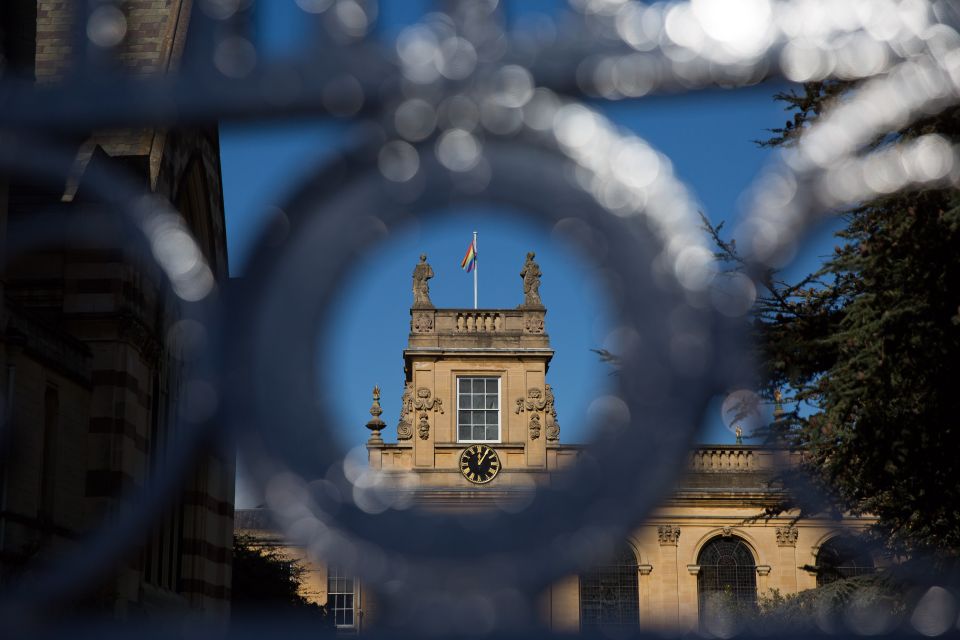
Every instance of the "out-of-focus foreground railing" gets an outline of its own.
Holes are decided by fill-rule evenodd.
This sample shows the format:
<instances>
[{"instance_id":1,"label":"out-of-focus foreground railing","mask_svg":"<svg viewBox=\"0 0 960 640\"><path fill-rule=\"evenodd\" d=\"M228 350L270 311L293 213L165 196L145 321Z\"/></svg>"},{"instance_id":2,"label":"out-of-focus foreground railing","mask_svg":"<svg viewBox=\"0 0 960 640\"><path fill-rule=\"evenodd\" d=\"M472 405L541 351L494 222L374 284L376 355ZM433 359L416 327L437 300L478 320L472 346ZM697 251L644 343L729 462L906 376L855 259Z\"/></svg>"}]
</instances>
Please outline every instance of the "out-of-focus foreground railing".
<instances>
[{"instance_id":1,"label":"out-of-focus foreground railing","mask_svg":"<svg viewBox=\"0 0 960 640\"><path fill-rule=\"evenodd\" d=\"M469 634L469 606L446 606L480 601L499 610L496 632L528 628L542 587L597 560L595 551L622 537L669 493L688 458L694 430L708 401L734 380L750 379L741 321L755 300L756 286L747 274L718 279L694 200L661 153L590 106L598 100L636 100L669 93L676 101L705 90L747 88L774 77L796 82L835 79L860 81L858 87L764 169L746 195L750 210L736 236L745 254L759 270L788 260L820 213L914 186L955 185L960 175L957 147L941 136L927 135L874 152L867 147L879 136L960 102L960 13L947 0L698 0L649 4L624 0L575 0L548 28L510 30L496 0L446 2L388 42L376 34L374 0L297 0L313 36L309 47L283 60L261 56L248 2L203 0L193 3L179 65L162 72L134 75L117 62L133 1L64 3L72 28L69 61L56 81L38 83L9 72L0 78L0 176L40 183L61 181L76 166L78 142L95 130L208 127L228 121L277 121L303 116L336 120L354 129L344 152L309 171L283 207L285 235L266 230L242 280L225 289L174 203L145 195L142 185L110 165L89 161L83 183L94 206L82 216L44 215L8 221L5 261L49 247L84 247L107 240L130 253L167 285L179 326L204 335L183 361L184 405L169 417L180 424L148 481L87 539L3 586L2 623L34 620L54 603L85 587L147 530L201 450L212 442L237 442L286 537L322 559L334 557L368 582L387 584L384 630ZM619 356L618 410L610 413L589 452L563 482L541 490L521 513L493 515L482 524L490 532L482 558L457 541L477 523L469 518L389 509L374 516L347 499L332 506L312 494L306 479L341 462L330 416L312 400L317 354L308 348L324 330L325 314L353 257L388 230L443 206L483 201L508 205L545 224L575 224L581 247L623 294L615 303L617 327L645 338ZM696 469L752 468L750 453L698 451ZM461 570L466 560L491 566L481 586ZM484 331L499 331L499 316L483 317ZM635 451L658 451L638 466Z\"/></svg>"}]
</instances>

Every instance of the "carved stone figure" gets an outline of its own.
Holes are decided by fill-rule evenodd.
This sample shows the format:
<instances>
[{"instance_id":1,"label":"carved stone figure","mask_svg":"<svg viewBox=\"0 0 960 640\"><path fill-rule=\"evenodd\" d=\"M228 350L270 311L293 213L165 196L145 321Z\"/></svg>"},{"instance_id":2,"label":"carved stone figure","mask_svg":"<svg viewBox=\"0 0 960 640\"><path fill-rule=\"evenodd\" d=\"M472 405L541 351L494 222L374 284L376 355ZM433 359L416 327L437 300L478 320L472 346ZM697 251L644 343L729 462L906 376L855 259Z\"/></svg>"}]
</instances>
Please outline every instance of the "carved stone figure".
<instances>
[{"instance_id":1,"label":"carved stone figure","mask_svg":"<svg viewBox=\"0 0 960 640\"><path fill-rule=\"evenodd\" d=\"M413 308L434 308L429 296L429 289L428 280L434 277L434 273L430 265L426 262L427 256L423 253L420 257L420 263L416 265L413 274L413 291L414 297Z\"/></svg>"},{"instance_id":2,"label":"carved stone figure","mask_svg":"<svg viewBox=\"0 0 960 640\"><path fill-rule=\"evenodd\" d=\"M528 252L525 263L520 273L521 278L523 279L524 301L520 308L544 308L539 294L540 278L542 274L539 266L534 260L535 252Z\"/></svg>"},{"instance_id":3,"label":"carved stone figure","mask_svg":"<svg viewBox=\"0 0 960 640\"><path fill-rule=\"evenodd\" d=\"M430 428L428 418L428 414L425 412L421 412L419 415L419 424L418 431L420 439L425 440L429 439L429 432Z\"/></svg>"},{"instance_id":4,"label":"carved stone figure","mask_svg":"<svg viewBox=\"0 0 960 640\"><path fill-rule=\"evenodd\" d=\"M413 396L412 383L407 382L402 397L402 405L397 431L398 440L409 440L412 436L412 425L409 417L413 412Z\"/></svg>"},{"instance_id":5,"label":"carved stone figure","mask_svg":"<svg viewBox=\"0 0 960 640\"><path fill-rule=\"evenodd\" d=\"M548 383L545 387L546 402L545 413L546 435L547 441L554 442L559 441L560 426L557 420L557 414L554 403L554 395L551 387Z\"/></svg>"}]
</instances>

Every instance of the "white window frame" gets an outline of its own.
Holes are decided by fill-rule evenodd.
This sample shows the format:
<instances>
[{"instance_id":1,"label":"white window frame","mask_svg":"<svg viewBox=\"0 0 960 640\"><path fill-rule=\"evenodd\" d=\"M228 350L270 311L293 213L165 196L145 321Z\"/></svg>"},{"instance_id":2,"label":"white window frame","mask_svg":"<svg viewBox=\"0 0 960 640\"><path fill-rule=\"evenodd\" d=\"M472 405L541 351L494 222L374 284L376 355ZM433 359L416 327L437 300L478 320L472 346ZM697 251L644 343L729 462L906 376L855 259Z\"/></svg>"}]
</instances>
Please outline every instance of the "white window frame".
<instances>
[{"instance_id":1,"label":"white window frame","mask_svg":"<svg viewBox=\"0 0 960 640\"><path fill-rule=\"evenodd\" d=\"M360 595L359 582L356 576L350 576L337 567L328 567L327 572L327 602L331 603L332 597L339 596L353 595L352 606L350 609L345 608L337 609L331 605L328 609L327 614L333 617L336 628L341 629L359 629L360 605ZM334 579L350 579L352 582L352 592L331 590L331 576ZM336 611L343 611L352 610L352 624L338 624L336 621Z\"/></svg>"},{"instance_id":2,"label":"white window frame","mask_svg":"<svg viewBox=\"0 0 960 640\"><path fill-rule=\"evenodd\" d=\"M457 440L458 443L502 443L502 415L503 407L502 384L502 376L498 375L470 374L456 375L455 384L455 391L457 400L456 405L456 414L455 425ZM459 421L460 411L460 389L459 382L464 379L496 379L497 383L497 396L498 400L497 417L497 438L490 440L464 439L460 439L460 425Z\"/></svg>"}]
</instances>

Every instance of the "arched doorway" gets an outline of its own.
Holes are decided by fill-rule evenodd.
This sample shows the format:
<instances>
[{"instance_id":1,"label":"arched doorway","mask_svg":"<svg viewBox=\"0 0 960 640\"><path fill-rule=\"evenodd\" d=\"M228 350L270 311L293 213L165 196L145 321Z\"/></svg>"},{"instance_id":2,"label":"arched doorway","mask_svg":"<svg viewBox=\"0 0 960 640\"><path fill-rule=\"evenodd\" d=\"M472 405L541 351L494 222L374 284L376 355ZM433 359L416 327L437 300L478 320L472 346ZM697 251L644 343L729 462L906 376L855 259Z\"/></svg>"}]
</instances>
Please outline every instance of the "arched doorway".
<instances>
[{"instance_id":1,"label":"arched doorway","mask_svg":"<svg viewBox=\"0 0 960 640\"><path fill-rule=\"evenodd\" d=\"M707 619L735 615L739 611L755 607L757 594L756 574L756 562L752 552L743 540L735 536L723 536L711 539L702 548L698 557L699 572L697 578L700 620L702 624Z\"/></svg>"},{"instance_id":2,"label":"arched doorway","mask_svg":"<svg viewBox=\"0 0 960 640\"><path fill-rule=\"evenodd\" d=\"M582 629L605 627L623 627L636 628L639 624L638 561L632 549L628 544L623 544L609 562L581 574L580 579L580 620Z\"/></svg>"},{"instance_id":3,"label":"arched doorway","mask_svg":"<svg viewBox=\"0 0 960 640\"><path fill-rule=\"evenodd\" d=\"M825 542L819 549L816 556L817 580L818 587L828 584L840 579L874 573L876 568L869 552L858 545L856 540L848 536L837 536Z\"/></svg>"}]
</instances>

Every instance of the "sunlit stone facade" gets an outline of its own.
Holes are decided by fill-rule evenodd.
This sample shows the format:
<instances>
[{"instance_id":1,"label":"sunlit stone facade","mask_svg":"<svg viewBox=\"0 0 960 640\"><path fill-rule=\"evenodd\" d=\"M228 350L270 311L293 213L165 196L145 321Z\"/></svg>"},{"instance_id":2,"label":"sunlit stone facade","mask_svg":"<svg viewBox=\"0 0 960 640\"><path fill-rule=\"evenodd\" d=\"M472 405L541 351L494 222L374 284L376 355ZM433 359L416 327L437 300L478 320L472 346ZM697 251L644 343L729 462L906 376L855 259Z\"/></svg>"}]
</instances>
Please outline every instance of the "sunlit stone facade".
<instances>
[{"instance_id":1,"label":"sunlit stone facade","mask_svg":"<svg viewBox=\"0 0 960 640\"><path fill-rule=\"evenodd\" d=\"M585 446L563 443L549 383L549 368L553 353L546 329L546 308L529 299L517 309L434 309L428 298L410 310L410 335L404 354L406 388L393 442L386 442L376 429L367 445L370 467L399 479L417 474L416 504L431 510L472 510L490 508L517 495L519 489L550 483L554 473L574 463ZM775 467L791 463L787 453L762 447L738 444L697 447L690 455L687 472L678 486L647 521L635 529L606 566L558 581L542 598L542 620L556 631L573 631L592 626L620 626L684 630L710 624L711 593L750 602L776 588L782 595L816 587L817 552L827 540L867 525L868 520L795 520L789 515L752 522L748 520L783 497L780 489L770 484ZM495 476L486 482L461 461L462 453L479 443L494 449L500 465ZM358 583L354 585L352 625L376 626L375 600ZM327 588L337 581L326 579L326 568L313 565L306 590L321 603L328 602ZM238 525L274 544L282 544L256 525L256 512L238 512ZM369 426L378 426L379 413Z\"/></svg>"}]
</instances>

